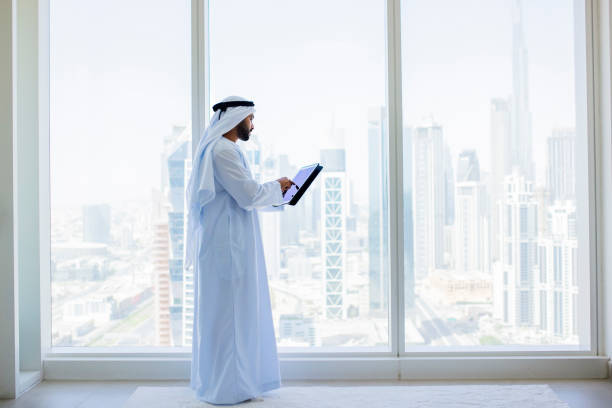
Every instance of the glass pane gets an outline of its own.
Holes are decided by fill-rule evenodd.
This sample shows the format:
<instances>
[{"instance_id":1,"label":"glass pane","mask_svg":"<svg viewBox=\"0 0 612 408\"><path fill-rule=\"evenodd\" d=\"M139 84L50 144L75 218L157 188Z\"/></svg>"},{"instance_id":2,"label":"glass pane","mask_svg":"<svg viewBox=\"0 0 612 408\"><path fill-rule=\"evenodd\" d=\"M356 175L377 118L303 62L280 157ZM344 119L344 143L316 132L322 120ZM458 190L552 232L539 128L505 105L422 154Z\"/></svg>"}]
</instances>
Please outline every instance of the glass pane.
<instances>
[{"instance_id":1,"label":"glass pane","mask_svg":"<svg viewBox=\"0 0 612 408\"><path fill-rule=\"evenodd\" d=\"M472 348L496 350L526 348L586 349L590 348L587 186L587 164L585 21L584 1L564 0L471 0L460 2L450 0L402 0L402 58L403 80L405 236L406 350L411 351L441 347L454 350Z\"/></svg>"},{"instance_id":2,"label":"glass pane","mask_svg":"<svg viewBox=\"0 0 612 408\"><path fill-rule=\"evenodd\" d=\"M186 0L82 1L54 0L50 2L51 67L50 78L51 240L52 346L183 346L183 315L190 305L183 303L182 265L184 165L190 147L190 2Z\"/></svg>"},{"instance_id":3,"label":"glass pane","mask_svg":"<svg viewBox=\"0 0 612 408\"><path fill-rule=\"evenodd\" d=\"M307 2L210 0L211 96L212 104L227 96L238 95L252 99L256 105L255 128L249 142L239 144L249 156L252 168L261 182L285 176L292 178L300 167L320 161L325 169L297 206L286 206L283 213L260 213L275 330L279 349L286 351L304 348L311 351L363 347L368 351L389 350L389 309L387 179L387 116L385 100L385 1L311 1Z\"/></svg>"}]
</instances>

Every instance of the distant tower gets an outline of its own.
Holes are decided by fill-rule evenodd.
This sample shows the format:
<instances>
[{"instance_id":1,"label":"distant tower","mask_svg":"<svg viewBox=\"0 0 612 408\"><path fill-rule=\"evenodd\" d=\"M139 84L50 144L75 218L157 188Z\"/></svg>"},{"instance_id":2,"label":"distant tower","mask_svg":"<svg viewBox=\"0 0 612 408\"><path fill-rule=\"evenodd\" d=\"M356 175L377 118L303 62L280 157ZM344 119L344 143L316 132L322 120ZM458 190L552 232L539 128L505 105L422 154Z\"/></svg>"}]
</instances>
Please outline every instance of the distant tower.
<instances>
[{"instance_id":1,"label":"distant tower","mask_svg":"<svg viewBox=\"0 0 612 408\"><path fill-rule=\"evenodd\" d=\"M110 243L111 238L110 234L111 222L111 209L109 204L101 204L97 205L83 205L83 241L89 242L106 243Z\"/></svg>"},{"instance_id":2,"label":"distant tower","mask_svg":"<svg viewBox=\"0 0 612 408\"><path fill-rule=\"evenodd\" d=\"M498 217L499 213L495 210L504 196L503 188L504 184L504 178L511 173L516 166L519 173L533 182L535 176L532 148L532 119L529 107L528 78L528 57L523 30L523 13L521 0L513 0L512 13L512 94L508 99L496 98L491 100L491 155L491 173L490 184L488 189L490 196L489 206L491 215L489 227L491 242L491 261L502 260L503 254L499 252L499 243L502 238L499 228L501 224Z\"/></svg>"},{"instance_id":3,"label":"distant tower","mask_svg":"<svg viewBox=\"0 0 612 408\"><path fill-rule=\"evenodd\" d=\"M548 222L550 226L549 234L539 240L538 274L537 279L538 285L536 293L537 299L535 303L537 322L540 328L550 335L573 343L578 341L578 271L575 203L569 201L558 201L548 208Z\"/></svg>"},{"instance_id":4,"label":"distant tower","mask_svg":"<svg viewBox=\"0 0 612 408\"><path fill-rule=\"evenodd\" d=\"M534 196L533 183L520 173L517 166L512 173L506 177L505 194L498 207L502 238L499 243L502 256L501 267L496 272L494 278L494 307L496 317L512 326L534 326L535 318L534 313L536 280L535 276L537 248L537 225L538 201Z\"/></svg>"},{"instance_id":5,"label":"distant tower","mask_svg":"<svg viewBox=\"0 0 612 408\"><path fill-rule=\"evenodd\" d=\"M413 134L413 163L414 167L413 176L413 201L415 238L414 259L416 278L424 278L431 270L443 267L444 263L444 243L445 207L445 190L446 186L442 127L437 125L416 127Z\"/></svg>"},{"instance_id":6,"label":"distant tower","mask_svg":"<svg viewBox=\"0 0 612 408\"><path fill-rule=\"evenodd\" d=\"M405 128L403 134L403 163L406 163L403 167L403 180L404 187L403 191L404 199L404 249L404 290L405 308L407 312L414 311L415 297L415 293L414 289L415 283L414 258L413 203L413 176L412 178L413 169L411 164L413 161L413 153L412 128Z\"/></svg>"},{"instance_id":7,"label":"distant tower","mask_svg":"<svg viewBox=\"0 0 612 408\"><path fill-rule=\"evenodd\" d=\"M491 173L488 189L490 199L489 204L490 213L489 234L492 242L491 249L491 261L498 261L501 257L499 250L499 243L501 238L499 227L500 224L498 211L495 210L499 202L503 197L504 177L511 172L511 135L510 119L511 121L510 102L505 99L497 98L491 100L490 115L491 129L490 127L491 137L490 143Z\"/></svg>"},{"instance_id":8,"label":"distant tower","mask_svg":"<svg viewBox=\"0 0 612 408\"><path fill-rule=\"evenodd\" d=\"M534 165L532 155L532 122L531 113L529 109L528 76L528 59L523 30L523 9L521 0L514 0L513 6L512 43L512 70L513 76L511 135L511 162L512 166L518 166L521 174L530 180L534 180Z\"/></svg>"},{"instance_id":9,"label":"distant tower","mask_svg":"<svg viewBox=\"0 0 612 408\"><path fill-rule=\"evenodd\" d=\"M486 223L486 202L484 186L481 182L479 162L475 150L463 151L459 156L457 167L455 231L456 235L455 244L455 269L463 273L488 271L486 245L487 238Z\"/></svg>"},{"instance_id":10,"label":"distant tower","mask_svg":"<svg viewBox=\"0 0 612 408\"><path fill-rule=\"evenodd\" d=\"M162 155L162 186L168 205L167 217L169 240L169 256L168 265L170 280L170 291L169 308L172 331L172 345L185 344L183 337L184 329L183 296L184 292L183 263L185 220L185 162L191 154L190 148L191 135L190 126L174 126L171 133L164 141L164 149Z\"/></svg>"},{"instance_id":11,"label":"distant tower","mask_svg":"<svg viewBox=\"0 0 612 408\"><path fill-rule=\"evenodd\" d=\"M155 307L154 311L155 331L156 345L161 346L172 346L172 335L170 319L170 290L169 257L169 241L168 224L167 220L158 220L153 225L153 245L152 250L154 294Z\"/></svg>"},{"instance_id":12,"label":"distant tower","mask_svg":"<svg viewBox=\"0 0 612 408\"><path fill-rule=\"evenodd\" d=\"M383 187L388 184L385 164L388 160L388 151L386 119L386 113L384 108L370 109L368 124L368 159L369 201L368 236L369 266L369 307L371 311L388 311L389 276L387 272L388 226L388 199Z\"/></svg>"},{"instance_id":13,"label":"distant tower","mask_svg":"<svg viewBox=\"0 0 612 408\"><path fill-rule=\"evenodd\" d=\"M444 148L444 166L445 188L445 225L449 226L454 224L455 220L455 178L452 163L452 159L449 147L445 143Z\"/></svg>"},{"instance_id":14,"label":"distant tower","mask_svg":"<svg viewBox=\"0 0 612 408\"><path fill-rule=\"evenodd\" d=\"M576 172L575 165L575 132L572 127L571 129L555 129L547 140L547 176L548 188L550 192L550 201L554 203L557 200L571 200L575 199L575 176Z\"/></svg>"},{"instance_id":15,"label":"distant tower","mask_svg":"<svg viewBox=\"0 0 612 408\"><path fill-rule=\"evenodd\" d=\"M194 307L195 307L194 296L194 279L193 268L188 270L184 271L183 288L183 299L184 303L183 312L183 347L189 347L192 345L193 333ZM192 162L189 156L185 161L185 185L187 185L192 167ZM187 220L185 217L184 224L184 230L186 230L186 224Z\"/></svg>"},{"instance_id":16,"label":"distant tower","mask_svg":"<svg viewBox=\"0 0 612 408\"><path fill-rule=\"evenodd\" d=\"M348 200L348 193L345 165L345 149L327 149L321 151L321 161L324 168L320 175L321 179L321 246L323 266L323 287L325 298L325 318L336 319L346 318L346 219Z\"/></svg>"}]
</instances>

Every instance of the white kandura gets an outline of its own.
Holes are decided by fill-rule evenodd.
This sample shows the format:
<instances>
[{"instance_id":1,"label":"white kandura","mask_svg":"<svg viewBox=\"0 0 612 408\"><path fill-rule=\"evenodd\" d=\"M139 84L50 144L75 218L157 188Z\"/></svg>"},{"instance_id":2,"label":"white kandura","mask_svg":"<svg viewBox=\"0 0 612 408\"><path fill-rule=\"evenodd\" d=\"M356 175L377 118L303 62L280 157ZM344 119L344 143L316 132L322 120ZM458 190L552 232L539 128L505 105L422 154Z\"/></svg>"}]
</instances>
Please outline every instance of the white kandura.
<instances>
[{"instance_id":1,"label":"white kandura","mask_svg":"<svg viewBox=\"0 0 612 408\"><path fill-rule=\"evenodd\" d=\"M279 181L271 181L259 184L253 177L244 153L236 143L222 136L237 125L255 110L250 106L227 107L219 120L220 111L216 112L198 144L186 193L188 209L188 226L185 241L185 269L193 269L194 283L194 316L190 388L194 390L198 400L218 404L233 404L259 396L264 392L281 386L280 371L272 315L262 239L257 210L281 211L283 207L270 207L282 203L283 199ZM238 97L229 97L223 101L246 101Z\"/></svg>"}]
</instances>

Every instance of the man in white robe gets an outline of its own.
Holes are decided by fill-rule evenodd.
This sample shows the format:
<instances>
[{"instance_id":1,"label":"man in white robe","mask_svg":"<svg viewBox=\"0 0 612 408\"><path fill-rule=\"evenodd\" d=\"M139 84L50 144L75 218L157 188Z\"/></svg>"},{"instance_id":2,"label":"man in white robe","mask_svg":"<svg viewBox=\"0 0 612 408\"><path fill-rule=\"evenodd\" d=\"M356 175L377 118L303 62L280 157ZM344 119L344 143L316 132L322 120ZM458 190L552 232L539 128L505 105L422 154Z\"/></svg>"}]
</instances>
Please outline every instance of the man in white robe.
<instances>
[{"instance_id":1,"label":"man in white robe","mask_svg":"<svg viewBox=\"0 0 612 408\"><path fill-rule=\"evenodd\" d=\"M262 241L257 210L283 203L283 193L294 183L285 177L260 184L254 180L245 155L236 143L238 139L246 141L253 129L254 103L239 97L229 97L213 107L215 113L198 144L186 193L188 207L187 232L185 240L185 270L193 269L194 283L194 312L192 354L190 387L194 390L198 400L216 404L233 404L254 398L268 390L280 388L281 382Z\"/></svg>"}]
</instances>

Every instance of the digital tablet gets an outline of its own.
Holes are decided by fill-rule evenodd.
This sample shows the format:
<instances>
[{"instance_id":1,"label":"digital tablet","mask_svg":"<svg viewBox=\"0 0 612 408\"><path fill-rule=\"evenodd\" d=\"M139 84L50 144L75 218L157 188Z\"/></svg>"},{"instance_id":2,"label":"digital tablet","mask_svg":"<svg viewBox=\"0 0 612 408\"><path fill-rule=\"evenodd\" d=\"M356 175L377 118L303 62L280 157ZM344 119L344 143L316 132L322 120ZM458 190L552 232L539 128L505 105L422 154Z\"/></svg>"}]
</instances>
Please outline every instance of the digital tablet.
<instances>
[{"instance_id":1,"label":"digital tablet","mask_svg":"<svg viewBox=\"0 0 612 408\"><path fill-rule=\"evenodd\" d=\"M321 171L324 168L318 162L301 168L292 180L295 184L290 187L283 195L283 203L279 205L287 204L292 205L296 205L299 200Z\"/></svg>"}]
</instances>

